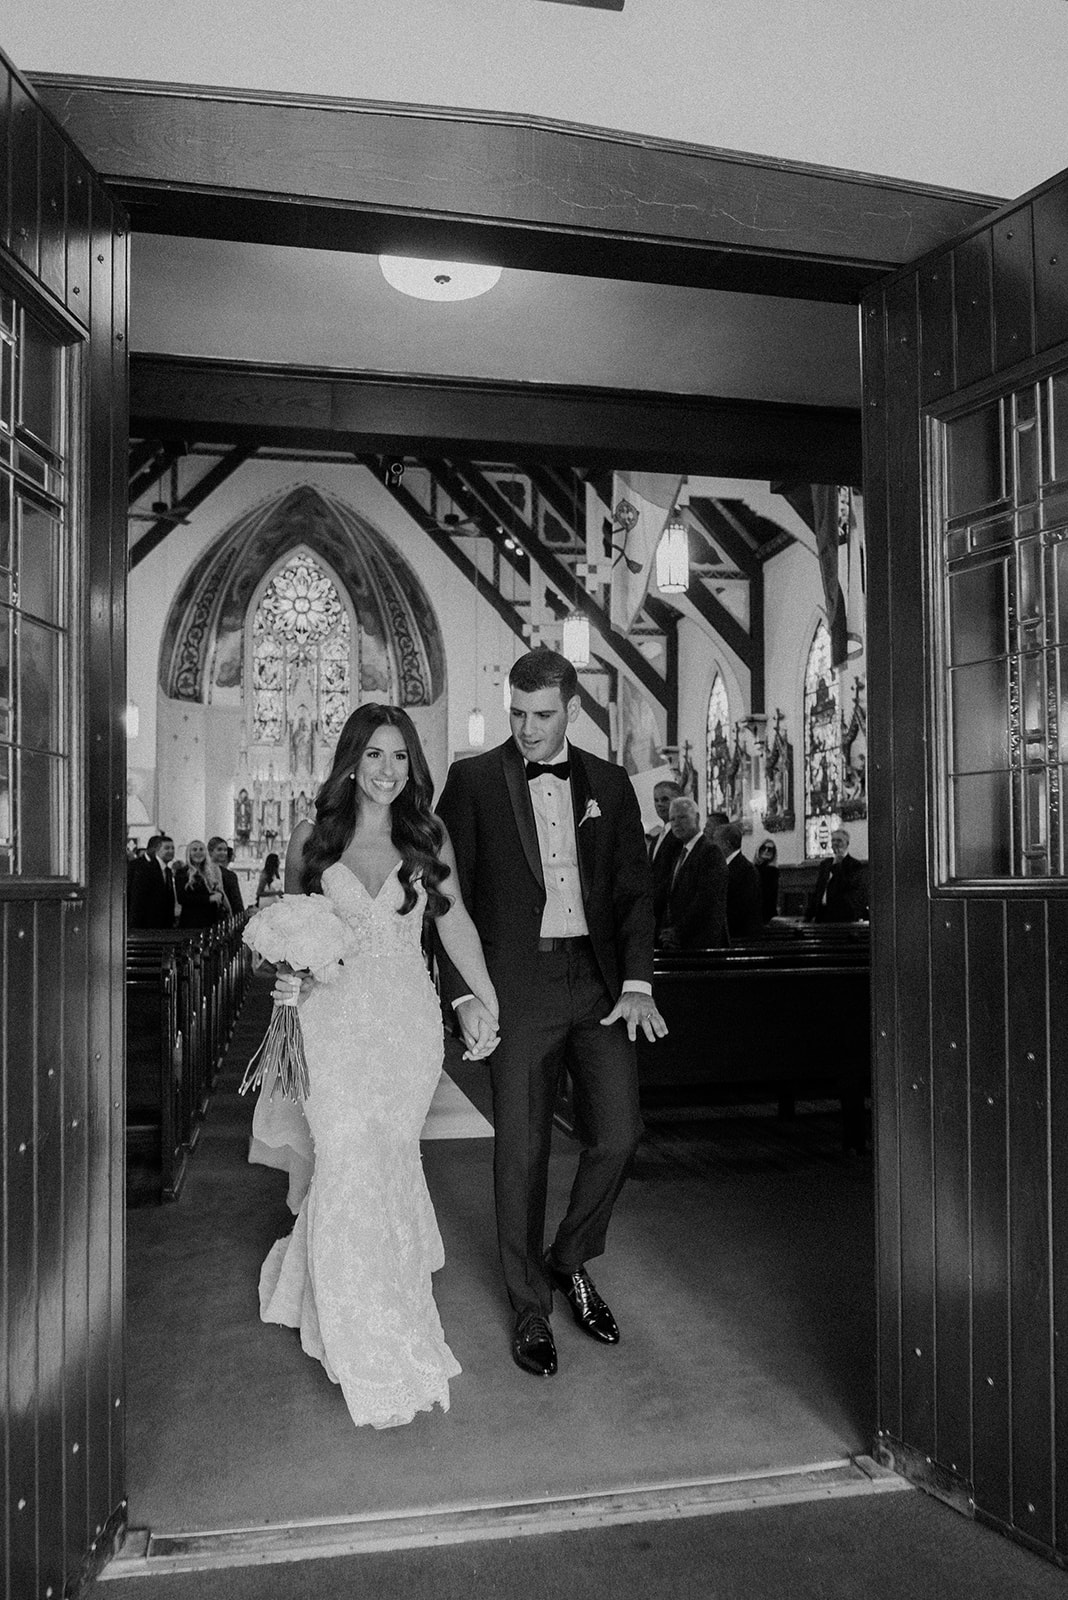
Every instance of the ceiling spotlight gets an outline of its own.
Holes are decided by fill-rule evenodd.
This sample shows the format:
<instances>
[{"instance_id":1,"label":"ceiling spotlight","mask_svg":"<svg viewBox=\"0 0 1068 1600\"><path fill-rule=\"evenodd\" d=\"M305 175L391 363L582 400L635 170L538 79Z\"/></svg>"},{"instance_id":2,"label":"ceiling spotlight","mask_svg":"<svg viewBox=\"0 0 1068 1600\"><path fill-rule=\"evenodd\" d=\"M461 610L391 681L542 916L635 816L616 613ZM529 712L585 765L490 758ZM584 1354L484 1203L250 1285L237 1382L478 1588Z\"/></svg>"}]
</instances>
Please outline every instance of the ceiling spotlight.
<instances>
[{"instance_id":1,"label":"ceiling spotlight","mask_svg":"<svg viewBox=\"0 0 1068 1600\"><path fill-rule=\"evenodd\" d=\"M487 292L494 287L500 278L502 270L499 266L423 259L382 254L378 257L381 270L388 283L399 291L416 298L439 301L456 301L474 298Z\"/></svg>"}]
</instances>

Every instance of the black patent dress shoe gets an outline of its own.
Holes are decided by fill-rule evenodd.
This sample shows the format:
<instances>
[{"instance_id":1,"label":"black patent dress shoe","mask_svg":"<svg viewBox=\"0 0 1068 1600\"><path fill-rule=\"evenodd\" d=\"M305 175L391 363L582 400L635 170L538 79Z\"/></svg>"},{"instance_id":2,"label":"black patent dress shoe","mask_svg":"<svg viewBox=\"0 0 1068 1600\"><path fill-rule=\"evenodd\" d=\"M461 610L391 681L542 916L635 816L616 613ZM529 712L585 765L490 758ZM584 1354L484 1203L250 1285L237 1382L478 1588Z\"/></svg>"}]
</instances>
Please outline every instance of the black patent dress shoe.
<instances>
[{"instance_id":1,"label":"black patent dress shoe","mask_svg":"<svg viewBox=\"0 0 1068 1600\"><path fill-rule=\"evenodd\" d=\"M550 1258L546 1256L546 1268L553 1287L563 1293L571 1308L576 1323L587 1335L601 1343L610 1344L618 1343L620 1338L619 1329L609 1308L599 1294L584 1267L568 1272L556 1267Z\"/></svg>"},{"instance_id":2,"label":"black patent dress shoe","mask_svg":"<svg viewBox=\"0 0 1068 1600\"><path fill-rule=\"evenodd\" d=\"M557 1371L557 1354L548 1318L539 1312L527 1311L519 1314L516 1320L512 1342L513 1360L524 1370L536 1376L547 1377L555 1375Z\"/></svg>"}]
</instances>

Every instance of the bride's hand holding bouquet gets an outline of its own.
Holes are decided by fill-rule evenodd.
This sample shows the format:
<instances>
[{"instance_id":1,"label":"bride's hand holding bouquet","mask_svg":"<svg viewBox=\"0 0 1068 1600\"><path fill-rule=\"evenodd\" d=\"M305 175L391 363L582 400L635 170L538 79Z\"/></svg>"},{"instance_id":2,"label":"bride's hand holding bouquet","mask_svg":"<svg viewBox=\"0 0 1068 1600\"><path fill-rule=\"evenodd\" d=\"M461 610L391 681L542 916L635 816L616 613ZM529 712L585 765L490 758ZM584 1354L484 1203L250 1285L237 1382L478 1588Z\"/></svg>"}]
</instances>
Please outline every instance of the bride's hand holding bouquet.
<instances>
[{"instance_id":1,"label":"bride's hand holding bouquet","mask_svg":"<svg viewBox=\"0 0 1068 1600\"><path fill-rule=\"evenodd\" d=\"M273 992L275 1004L265 1038L246 1070L239 1092L263 1085L270 1097L278 1086L285 1097L300 1102L309 1092L307 1064L297 1006L304 980L330 984L340 971L349 936L348 929L324 895L288 895L258 911L245 926L242 939L252 950L255 967L267 962L277 968L279 980Z\"/></svg>"}]
</instances>

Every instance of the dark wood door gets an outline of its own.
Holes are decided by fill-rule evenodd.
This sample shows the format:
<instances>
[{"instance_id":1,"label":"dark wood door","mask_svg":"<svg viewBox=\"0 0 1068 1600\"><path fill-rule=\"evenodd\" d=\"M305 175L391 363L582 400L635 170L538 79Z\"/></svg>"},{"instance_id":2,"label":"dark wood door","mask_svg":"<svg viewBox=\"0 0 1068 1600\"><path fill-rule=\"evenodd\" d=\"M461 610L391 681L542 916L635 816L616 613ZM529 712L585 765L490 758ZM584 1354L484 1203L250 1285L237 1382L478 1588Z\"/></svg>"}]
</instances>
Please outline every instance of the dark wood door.
<instances>
[{"instance_id":1,"label":"dark wood door","mask_svg":"<svg viewBox=\"0 0 1068 1600\"><path fill-rule=\"evenodd\" d=\"M880 1441L888 1459L960 1505L1047 1553L1068 1554L1068 774L1068 174L1062 175L867 295L862 307L870 617L874 1031L877 1105Z\"/></svg>"},{"instance_id":2,"label":"dark wood door","mask_svg":"<svg viewBox=\"0 0 1068 1600\"><path fill-rule=\"evenodd\" d=\"M126 244L121 215L18 73L0 55L0 963L0 1113L3 1279L2 1447L6 1466L0 1567L9 1597L75 1594L109 1547L124 1519L122 969L125 766L122 722L125 618Z\"/></svg>"}]
</instances>

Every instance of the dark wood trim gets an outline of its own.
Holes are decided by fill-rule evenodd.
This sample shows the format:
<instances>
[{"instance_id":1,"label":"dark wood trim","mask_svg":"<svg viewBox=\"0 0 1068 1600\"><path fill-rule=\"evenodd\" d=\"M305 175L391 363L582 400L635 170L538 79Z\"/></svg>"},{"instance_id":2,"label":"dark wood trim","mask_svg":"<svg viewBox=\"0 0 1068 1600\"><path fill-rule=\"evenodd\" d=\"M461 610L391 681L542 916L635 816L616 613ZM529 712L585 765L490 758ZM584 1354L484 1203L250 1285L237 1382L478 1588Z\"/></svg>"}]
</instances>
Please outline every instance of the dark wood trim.
<instances>
[{"instance_id":1,"label":"dark wood trim","mask_svg":"<svg viewBox=\"0 0 1068 1600\"><path fill-rule=\"evenodd\" d=\"M602 473L621 466L747 478L859 483L861 471L860 410L697 396L385 374L221 362L195 358L137 355L131 359L131 413L134 432L160 439L186 439L201 443L248 443L316 448L342 445L366 453L453 455L527 462L576 463Z\"/></svg>"},{"instance_id":2,"label":"dark wood trim","mask_svg":"<svg viewBox=\"0 0 1068 1600\"><path fill-rule=\"evenodd\" d=\"M240 446L233 449L206 472L203 476L182 498L175 511L192 511L198 507L255 453L255 447ZM129 550L128 565L130 572L173 532L176 524L169 516L154 522Z\"/></svg>"},{"instance_id":3,"label":"dark wood trim","mask_svg":"<svg viewBox=\"0 0 1068 1600\"><path fill-rule=\"evenodd\" d=\"M1000 203L993 198L526 116L38 73L33 82L51 113L111 184L141 230L349 250L455 255L529 268L850 302L887 271L947 242Z\"/></svg>"}]
</instances>

